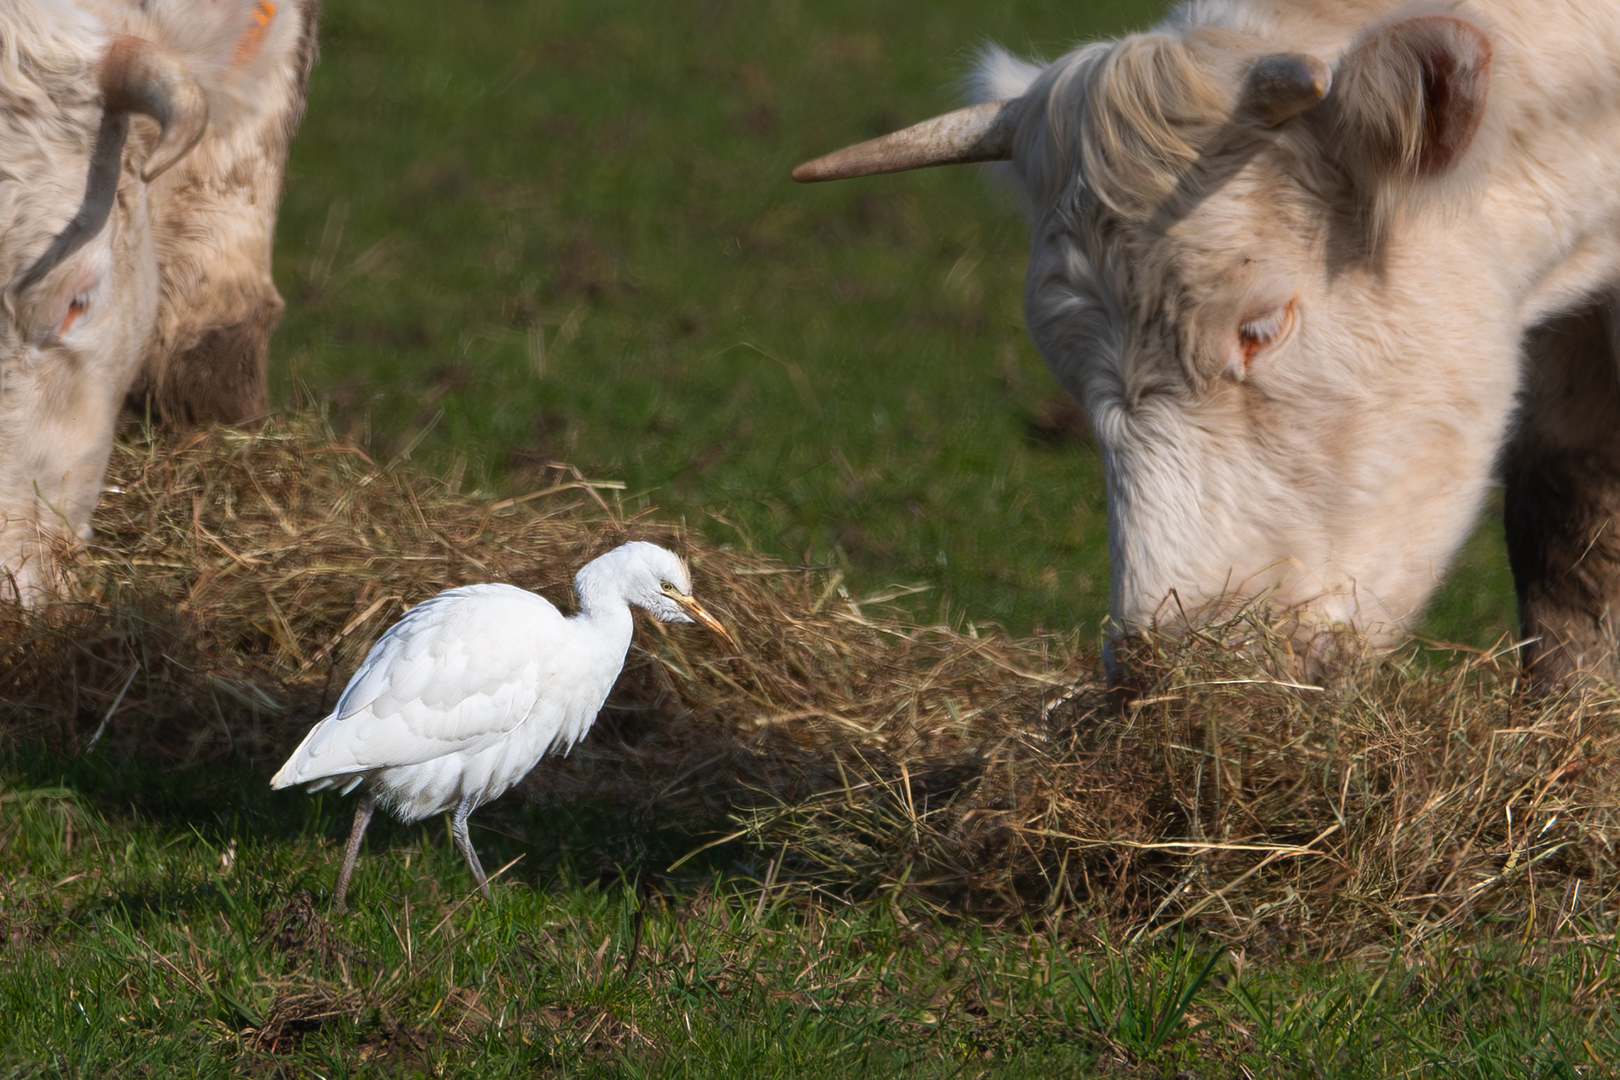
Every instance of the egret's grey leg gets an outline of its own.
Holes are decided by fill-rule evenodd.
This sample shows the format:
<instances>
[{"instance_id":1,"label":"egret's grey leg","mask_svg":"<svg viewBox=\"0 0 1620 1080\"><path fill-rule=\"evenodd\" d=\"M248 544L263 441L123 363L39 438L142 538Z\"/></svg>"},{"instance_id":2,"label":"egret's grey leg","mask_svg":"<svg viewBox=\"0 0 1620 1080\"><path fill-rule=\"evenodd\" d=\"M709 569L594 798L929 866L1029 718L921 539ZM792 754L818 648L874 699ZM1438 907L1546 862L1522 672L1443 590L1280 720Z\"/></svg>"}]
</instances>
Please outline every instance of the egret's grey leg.
<instances>
[{"instance_id":1,"label":"egret's grey leg","mask_svg":"<svg viewBox=\"0 0 1620 1080\"><path fill-rule=\"evenodd\" d=\"M347 843L344 860L335 889L333 908L334 913L342 913L345 909L346 892L363 836L373 813L376 799L373 793L366 791L361 796L356 808L352 830Z\"/></svg>"},{"instance_id":2,"label":"egret's grey leg","mask_svg":"<svg viewBox=\"0 0 1620 1080\"><path fill-rule=\"evenodd\" d=\"M457 847L469 866L485 899L490 900L490 892L486 875L470 842L468 831L467 820L476 805L471 796L463 798L456 808L452 822L452 834Z\"/></svg>"}]
</instances>

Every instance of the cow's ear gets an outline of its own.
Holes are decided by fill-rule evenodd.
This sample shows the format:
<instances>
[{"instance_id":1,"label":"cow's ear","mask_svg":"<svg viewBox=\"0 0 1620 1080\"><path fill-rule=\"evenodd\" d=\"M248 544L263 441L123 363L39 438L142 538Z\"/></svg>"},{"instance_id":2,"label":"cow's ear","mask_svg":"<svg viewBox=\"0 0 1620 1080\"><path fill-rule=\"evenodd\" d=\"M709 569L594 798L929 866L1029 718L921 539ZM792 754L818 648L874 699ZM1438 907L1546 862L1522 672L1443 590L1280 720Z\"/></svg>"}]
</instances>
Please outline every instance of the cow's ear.
<instances>
[{"instance_id":1,"label":"cow's ear","mask_svg":"<svg viewBox=\"0 0 1620 1080\"><path fill-rule=\"evenodd\" d=\"M297 69L293 57L304 47L303 37L312 30L313 0L147 0L130 16L130 31L149 41L191 74L208 98L210 125L226 129L260 114L270 103L281 100L274 85L289 68Z\"/></svg>"},{"instance_id":2,"label":"cow's ear","mask_svg":"<svg viewBox=\"0 0 1620 1080\"><path fill-rule=\"evenodd\" d=\"M1485 110L1492 50L1484 33L1469 21L1448 15L1427 15L1407 19L1376 30L1355 44L1336 67L1326 116L1331 126L1330 145L1357 182L1372 188L1442 175L1456 165L1475 137Z\"/></svg>"}]
</instances>

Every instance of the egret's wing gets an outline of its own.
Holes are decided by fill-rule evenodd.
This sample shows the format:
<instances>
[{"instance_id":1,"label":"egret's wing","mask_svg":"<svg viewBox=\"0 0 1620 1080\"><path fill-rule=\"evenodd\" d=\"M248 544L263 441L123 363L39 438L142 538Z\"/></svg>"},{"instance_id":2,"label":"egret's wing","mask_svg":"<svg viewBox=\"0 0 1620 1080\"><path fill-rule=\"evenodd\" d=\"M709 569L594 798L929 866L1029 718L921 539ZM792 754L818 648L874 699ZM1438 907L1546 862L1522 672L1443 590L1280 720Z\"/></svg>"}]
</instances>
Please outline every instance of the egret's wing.
<instances>
[{"instance_id":1,"label":"egret's wing","mask_svg":"<svg viewBox=\"0 0 1620 1080\"><path fill-rule=\"evenodd\" d=\"M528 718L560 724L563 719L542 703L553 697L570 660L570 625L545 599L511 586L479 585L446 591L412 609L379 640L347 686L331 716L316 726L272 782L275 787L378 768L416 764L454 753L474 753L507 736Z\"/></svg>"}]
</instances>

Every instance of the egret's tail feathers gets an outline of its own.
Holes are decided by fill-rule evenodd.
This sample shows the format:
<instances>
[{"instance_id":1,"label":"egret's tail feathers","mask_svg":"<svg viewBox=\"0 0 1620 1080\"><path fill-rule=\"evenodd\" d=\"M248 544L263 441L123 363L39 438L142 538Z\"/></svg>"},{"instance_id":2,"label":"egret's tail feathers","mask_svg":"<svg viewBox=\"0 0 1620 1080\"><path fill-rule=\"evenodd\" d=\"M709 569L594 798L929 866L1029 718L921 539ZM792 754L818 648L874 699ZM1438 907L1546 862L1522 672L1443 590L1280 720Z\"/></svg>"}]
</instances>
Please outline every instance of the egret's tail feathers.
<instances>
[{"instance_id":1,"label":"egret's tail feathers","mask_svg":"<svg viewBox=\"0 0 1620 1080\"><path fill-rule=\"evenodd\" d=\"M329 716L311 729L270 781L270 785L273 791L300 784L305 784L329 774L330 770L325 773L317 773L311 766L311 741L330 717Z\"/></svg>"},{"instance_id":2,"label":"egret's tail feathers","mask_svg":"<svg viewBox=\"0 0 1620 1080\"><path fill-rule=\"evenodd\" d=\"M324 779L329 781L321 787L331 786L332 779L331 772L313 767L311 756L308 752L309 738L304 741L289 757L278 772L271 778L270 785L274 791L297 785L309 785ZM312 786L309 790L319 790Z\"/></svg>"},{"instance_id":3,"label":"egret's tail feathers","mask_svg":"<svg viewBox=\"0 0 1620 1080\"><path fill-rule=\"evenodd\" d=\"M304 764L300 759L301 755L296 754L271 778L270 785L274 791L294 786L303 786L310 792L341 786L341 794L349 794L368 774L363 771L344 773L316 775L306 775L301 768Z\"/></svg>"},{"instance_id":4,"label":"egret's tail feathers","mask_svg":"<svg viewBox=\"0 0 1620 1080\"><path fill-rule=\"evenodd\" d=\"M273 790L280 790L292 786L301 782L298 774L299 754L294 754L271 779L270 785Z\"/></svg>"}]
</instances>

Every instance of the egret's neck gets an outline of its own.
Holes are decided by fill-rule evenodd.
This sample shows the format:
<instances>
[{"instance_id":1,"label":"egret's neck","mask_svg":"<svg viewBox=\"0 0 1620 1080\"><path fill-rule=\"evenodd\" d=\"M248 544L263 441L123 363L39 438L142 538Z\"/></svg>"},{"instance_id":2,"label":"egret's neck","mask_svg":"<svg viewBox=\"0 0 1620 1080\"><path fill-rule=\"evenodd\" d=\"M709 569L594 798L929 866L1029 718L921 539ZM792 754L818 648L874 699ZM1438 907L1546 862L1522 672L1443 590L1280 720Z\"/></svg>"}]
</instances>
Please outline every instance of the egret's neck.
<instances>
[{"instance_id":1,"label":"egret's neck","mask_svg":"<svg viewBox=\"0 0 1620 1080\"><path fill-rule=\"evenodd\" d=\"M573 621L584 627L611 638L623 637L627 643L633 629L633 618L629 605L620 591L610 582L582 573L575 580L579 609Z\"/></svg>"}]
</instances>

